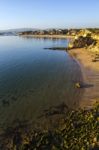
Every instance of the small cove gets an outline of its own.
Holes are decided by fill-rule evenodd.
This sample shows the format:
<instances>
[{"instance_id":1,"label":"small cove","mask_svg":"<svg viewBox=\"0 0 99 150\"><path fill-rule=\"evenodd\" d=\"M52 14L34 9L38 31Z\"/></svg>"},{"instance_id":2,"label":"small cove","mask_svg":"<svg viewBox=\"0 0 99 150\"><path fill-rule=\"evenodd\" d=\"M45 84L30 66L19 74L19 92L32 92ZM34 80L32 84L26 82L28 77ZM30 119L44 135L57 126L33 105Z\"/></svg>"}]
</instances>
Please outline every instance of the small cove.
<instances>
[{"instance_id":1,"label":"small cove","mask_svg":"<svg viewBox=\"0 0 99 150\"><path fill-rule=\"evenodd\" d=\"M46 50L43 48L47 47L62 46L66 46L69 40L63 39L43 39L25 38L14 36L1 36L0 39L0 126L2 130L2 127L13 126L13 122L17 120L23 121L25 120L31 122L37 120L38 116L42 113L44 109L47 109L52 106L56 106L64 102L69 108L77 108L79 105L79 100L81 99L83 92L80 88L79 90L75 88L75 82L82 81L82 77L79 65L77 63L72 57L70 57L66 51L58 51Z\"/></svg>"}]
</instances>

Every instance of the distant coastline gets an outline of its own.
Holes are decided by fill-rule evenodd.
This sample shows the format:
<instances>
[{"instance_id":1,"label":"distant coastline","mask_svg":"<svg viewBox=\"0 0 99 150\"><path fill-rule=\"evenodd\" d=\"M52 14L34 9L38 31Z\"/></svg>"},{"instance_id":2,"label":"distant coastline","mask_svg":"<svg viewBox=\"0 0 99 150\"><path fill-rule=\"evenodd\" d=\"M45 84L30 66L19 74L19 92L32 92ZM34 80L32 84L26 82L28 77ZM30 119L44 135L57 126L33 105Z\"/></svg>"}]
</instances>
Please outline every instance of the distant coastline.
<instances>
[{"instance_id":1,"label":"distant coastline","mask_svg":"<svg viewBox=\"0 0 99 150\"><path fill-rule=\"evenodd\" d=\"M27 37L40 38L47 38L60 39L67 39L67 38L71 39L75 37L72 35L33 35L29 34L31 35L21 35L19 36Z\"/></svg>"}]
</instances>

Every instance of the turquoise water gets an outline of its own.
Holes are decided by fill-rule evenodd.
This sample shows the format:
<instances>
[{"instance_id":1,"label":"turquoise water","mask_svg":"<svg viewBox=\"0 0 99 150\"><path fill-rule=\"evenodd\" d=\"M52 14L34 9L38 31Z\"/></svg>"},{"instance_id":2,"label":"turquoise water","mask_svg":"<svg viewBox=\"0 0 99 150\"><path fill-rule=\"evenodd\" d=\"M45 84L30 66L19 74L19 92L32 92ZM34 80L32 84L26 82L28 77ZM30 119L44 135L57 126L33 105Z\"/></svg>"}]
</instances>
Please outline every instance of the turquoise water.
<instances>
[{"instance_id":1,"label":"turquoise water","mask_svg":"<svg viewBox=\"0 0 99 150\"><path fill-rule=\"evenodd\" d=\"M82 92L76 89L74 85L76 81L82 80L80 69L76 61L70 57L66 51L47 50L43 49L47 47L62 46L67 46L67 39L41 39L25 38L14 36L0 36L0 126L7 126L13 124L13 121L17 120L26 120L31 121L37 119L38 115L40 115L45 108L49 108L50 106L54 106L62 103L62 102L66 103L68 107L77 107L79 104L79 100L82 94Z\"/></svg>"}]
</instances>

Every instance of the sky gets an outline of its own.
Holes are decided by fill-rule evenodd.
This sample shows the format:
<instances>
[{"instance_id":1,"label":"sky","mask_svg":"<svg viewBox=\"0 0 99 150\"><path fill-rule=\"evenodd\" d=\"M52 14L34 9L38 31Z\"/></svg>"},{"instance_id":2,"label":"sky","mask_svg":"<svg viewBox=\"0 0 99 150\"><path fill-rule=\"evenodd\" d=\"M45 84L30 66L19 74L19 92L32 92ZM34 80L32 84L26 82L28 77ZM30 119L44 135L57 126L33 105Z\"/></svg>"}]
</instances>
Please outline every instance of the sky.
<instances>
[{"instance_id":1,"label":"sky","mask_svg":"<svg viewBox=\"0 0 99 150\"><path fill-rule=\"evenodd\" d=\"M99 0L0 0L0 30L8 29L21 28L38 28L42 29L47 28L78 28L95 27L99 27Z\"/></svg>"}]
</instances>

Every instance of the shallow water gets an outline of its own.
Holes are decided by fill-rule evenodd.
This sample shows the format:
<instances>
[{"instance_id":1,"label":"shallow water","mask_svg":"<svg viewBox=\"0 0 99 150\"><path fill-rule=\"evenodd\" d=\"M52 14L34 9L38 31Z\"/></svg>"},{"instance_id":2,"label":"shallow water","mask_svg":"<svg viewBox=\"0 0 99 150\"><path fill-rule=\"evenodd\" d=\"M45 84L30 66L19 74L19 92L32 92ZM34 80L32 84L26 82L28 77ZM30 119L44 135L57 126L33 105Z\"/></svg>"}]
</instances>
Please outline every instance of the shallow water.
<instances>
[{"instance_id":1,"label":"shallow water","mask_svg":"<svg viewBox=\"0 0 99 150\"><path fill-rule=\"evenodd\" d=\"M78 107L79 103L79 100L82 95L82 91L75 88L75 82L81 80L82 80L80 69L76 61L70 57L66 51L61 51L45 50L44 48L48 47L61 46L67 46L68 41L64 39L58 39L54 40L48 39L41 39L25 38L14 36L0 36L0 126L5 127L9 125L13 125L13 121L18 120L23 121L21 120L26 120L30 121L35 120L42 112L46 108L60 104L63 102L69 107Z\"/></svg>"}]
</instances>

